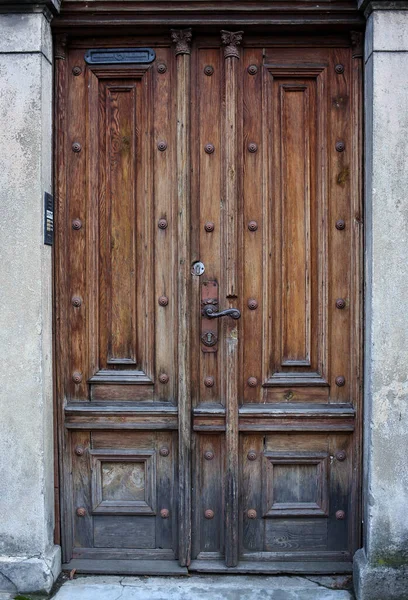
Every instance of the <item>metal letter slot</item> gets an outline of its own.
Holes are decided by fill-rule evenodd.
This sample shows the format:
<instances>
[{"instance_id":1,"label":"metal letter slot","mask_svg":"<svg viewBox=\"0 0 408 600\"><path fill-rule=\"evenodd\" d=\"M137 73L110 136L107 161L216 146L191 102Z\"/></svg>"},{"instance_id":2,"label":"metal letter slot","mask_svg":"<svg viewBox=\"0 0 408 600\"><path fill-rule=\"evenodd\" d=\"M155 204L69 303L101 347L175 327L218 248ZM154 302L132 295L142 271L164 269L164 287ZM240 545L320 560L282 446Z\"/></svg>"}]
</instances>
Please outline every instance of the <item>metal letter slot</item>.
<instances>
[{"instance_id":1,"label":"metal letter slot","mask_svg":"<svg viewBox=\"0 0 408 600\"><path fill-rule=\"evenodd\" d=\"M84 57L87 64L144 64L152 63L156 57L154 50L150 48L114 48L112 49L91 49L86 52Z\"/></svg>"}]
</instances>

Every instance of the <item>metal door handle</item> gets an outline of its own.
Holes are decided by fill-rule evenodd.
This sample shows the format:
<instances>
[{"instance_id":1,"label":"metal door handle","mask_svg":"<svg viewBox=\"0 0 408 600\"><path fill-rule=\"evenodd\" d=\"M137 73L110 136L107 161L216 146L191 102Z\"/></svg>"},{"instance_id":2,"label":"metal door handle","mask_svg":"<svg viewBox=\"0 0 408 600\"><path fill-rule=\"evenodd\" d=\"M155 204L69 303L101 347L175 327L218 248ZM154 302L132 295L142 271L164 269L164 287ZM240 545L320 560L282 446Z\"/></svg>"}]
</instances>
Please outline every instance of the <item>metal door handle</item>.
<instances>
[{"instance_id":1,"label":"metal door handle","mask_svg":"<svg viewBox=\"0 0 408 600\"><path fill-rule=\"evenodd\" d=\"M234 308L228 309L218 312L216 311L214 306L208 305L203 310L203 316L209 319L219 318L225 316L229 316L236 320L241 317L241 313L239 309Z\"/></svg>"}]
</instances>

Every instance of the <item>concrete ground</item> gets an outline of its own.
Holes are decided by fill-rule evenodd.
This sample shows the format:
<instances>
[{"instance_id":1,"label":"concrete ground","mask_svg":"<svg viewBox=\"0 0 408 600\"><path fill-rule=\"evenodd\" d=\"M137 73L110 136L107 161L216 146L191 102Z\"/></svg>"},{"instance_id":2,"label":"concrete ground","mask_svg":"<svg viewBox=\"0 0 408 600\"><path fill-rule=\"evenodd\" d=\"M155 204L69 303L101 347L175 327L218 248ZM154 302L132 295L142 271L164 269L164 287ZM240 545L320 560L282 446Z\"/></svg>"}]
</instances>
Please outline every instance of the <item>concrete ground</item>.
<instances>
[{"instance_id":1,"label":"concrete ground","mask_svg":"<svg viewBox=\"0 0 408 600\"><path fill-rule=\"evenodd\" d=\"M187 577L136 577L100 576L78 577L71 581L65 581L51 600L352 600L354 596L350 590L337 588L350 587L350 578L338 577L257 576L211 575L194 575Z\"/></svg>"}]
</instances>

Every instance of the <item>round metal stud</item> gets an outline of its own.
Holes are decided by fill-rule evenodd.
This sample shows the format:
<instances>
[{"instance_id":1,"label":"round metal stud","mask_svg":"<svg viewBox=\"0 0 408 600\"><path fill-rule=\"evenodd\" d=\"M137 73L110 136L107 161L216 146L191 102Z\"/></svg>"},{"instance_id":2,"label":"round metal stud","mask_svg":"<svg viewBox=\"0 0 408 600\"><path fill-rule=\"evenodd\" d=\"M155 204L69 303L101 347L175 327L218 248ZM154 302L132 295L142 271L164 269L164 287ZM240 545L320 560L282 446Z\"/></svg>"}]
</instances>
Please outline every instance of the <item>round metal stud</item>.
<instances>
[{"instance_id":1,"label":"round metal stud","mask_svg":"<svg viewBox=\"0 0 408 600\"><path fill-rule=\"evenodd\" d=\"M336 151L339 152L343 152L345 149L345 143L342 141L338 141L340 142L336 142L335 147Z\"/></svg>"},{"instance_id":2,"label":"round metal stud","mask_svg":"<svg viewBox=\"0 0 408 600\"><path fill-rule=\"evenodd\" d=\"M165 230L168 227L168 223L166 219L163 218L158 221L158 225L159 229Z\"/></svg>"},{"instance_id":3,"label":"round metal stud","mask_svg":"<svg viewBox=\"0 0 408 600\"><path fill-rule=\"evenodd\" d=\"M161 518L166 519L168 519L170 515L169 510L167 509L161 509L160 514Z\"/></svg>"},{"instance_id":4,"label":"round metal stud","mask_svg":"<svg viewBox=\"0 0 408 600\"><path fill-rule=\"evenodd\" d=\"M251 310L256 310L258 306L258 302L254 299L249 299L247 305L248 303L248 308Z\"/></svg>"},{"instance_id":5,"label":"round metal stud","mask_svg":"<svg viewBox=\"0 0 408 600\"><path fill-rule=\"evenodd\" d=\"M343 74L345 69L343 64L337 64L335 67L335 72L338 74Z\"/></svg>"},{"instance_id":6,"label":"round metal stud","mask_svg":"<svg viewBox=\"0 0 408 600\"><path fill-rule=\"evenodd\" d=\"M251 221L248 223L248 227L249 231L253 231L251 232L257 231L258 227L258 225L256 221Z\"/></svg>"},{"instance_id":7,"label":"round metal stud","mask_svg":"<svg viewBox=\"0 0 408 600\"><path fill-rule=\"evenodd\" d=\"M346 226L344 220L341 219L336 221L336 229L340 230L344 230Z\"/></svg>"},{"instance_id":8,"label":"round metal stud","mask_svg":"<svg viewBox=\"0 0 408 600\"><path fill-rule=\"evenodd\" d=\"M258 381L256 377L249 377L247 381L248 386L251 387L256 387L258 383Z\"/></svg>"},{"instance_id":9,"label":"round metal stud","mask_svg":"<svg viewBox=\"0 0 408 600\"><path fill-rule=\"evenodd\" d=\"M169 379L169 377L166 373L162 373L161 375L160 373L159 379L160 383L164 384L168 383Z\"/></svg>"},{"instance_id":10,"label":"round metal stud","mask_svg":"<svg viewBox=\"0 0 408 600\"><path fill-rule=\"evenodd\" d=\"M209 376L204 379L204 385L209 388L214 386L214 378L211 376Z\"/></svg>"},{"instance_id":11,"label":"round metal stud","mask_svg":"<svg viewBox=\"0 0 408 600\"><path fill-rule=\"evenodd\" d=\"M340 298L336 300L336 308L340 309L344 309L346 306L346 301L342 298Z\"/></svg>"},{"instance_id":12,"label":"round metal stud","mask_svg":"<svg viewBox=\"0 0 408 600\"><path fill-rule=\"evenodd\" d=\"M72 148L73 152L77 153L81 152L82 148L81 144L79 142L75 142L72 144Z\"/></svg>"},{"instance_id":13,"label":"round metal stud","mask_svg":"<svg viewBox=\"0 0 408 600\"><path fill-rule=\"evenodd\" d=\"M215 149L214 145L210 143L209 143L205 145L204 149L207 154L211 154L214 153Z\"/></svg>"},{"instance_id":14,"label":"round metal stud","mask_svg":"<svg viewBox=\"0 0 408 600\"><path fill-rule=\"evenodd\" d=\"M345 518L345 512L342 510L338 510L337 512L336 510L335 516L337 520L344 520Z\"/></svg>"},{"instance_id":15,"label":"round metal stud","mask_svg":"<svg viewBox=\"0 0 408 600\"><path fill-rule=\"evenodd\" d=\"M257 517L257 511L254 509L250 509L247 511L247 515L248 519L256 519Z\"/></svg>"},{"instance_id":16,"label":"round metal stud","mask_svg":"<svg viewBox=\"0 0 408 600\"><path fill-rule=\"evenodd\" d=\"M72 229L76 230L80 230L82 227L82 221L79 219L74 219L72 222Z\"/></svg>"},{"instance_id":17,"label":"round metal stud","mask_svg":"<svg viewBox=\"0 0 408 600\"><path fill-rule=\"evenodd\" d=\"M167 297L165 296L160 296L158 300L159 305L163 307L167 306L169 301Z\"/></svg>"},{"instance_id":18,"label":"round metal stud","mask_svg":"<svg viewBox=\"0 0 408 600\"><path fill-rule=\"evenodd\" d=\"M204 71L205 75L210 76L214 73L214 69L213 66L209 65L206 65L204 69Z\"/></svg>"},{"instance_id":19,"label":"round metal stud","mask_svg":"<svg viewBox=\"0 0 408 600\"><path fill-rule=\"evenodd\" d=\"M204 226L205 231L211 233L209 232L213 232L215 228L215 224L212 222L207 222Z\"/></svg>"},{"instance_id":20,"label":"round metal stud","mask_svg":"<svg viewBox=\"0 0 408 600\"><path fill-rule=\"evenodd\" d=\"M78 384L82 382L82 374L79 372L74 372L72 376L72 378L75 384Z\"/></svg>"},{"instance_id":21,"label":"round metal stud","mask_svg":"<svg viewBox=\"0 0 408 600\"><path fill-rule=\"evenodd\" d=\"M167 143L164 141L160 141L157 146L159 151L163 152L164 151L167 149Z\"/></svg>"},{"instance_id":22,"label":"round metal stud","mask_svg":"<svg viewBox=\"0 0 408 600\"><path fill-rule=\"evenodd\" d=\"M257 453L254 451L252 450L248 452L247 456L248 460L253 461L255 461L257 457Z\"/></svg>"},{"instance_id":23,"label":"round metal stud","mask_svg":"<svg viewBox=\"0 0 408 600\"><path fill-rule=\"evenodd\" d=\"M71 301L72 305L75 307L80 307L82 304L82 299L80 297L76 296L74 296Z\"/></svg>"},{"instance_id":24,"label":"round metal stud","mask_svg":"<svg viewBox=\"0 0 408 600\"><path fill-rule=\"evenodd\" d=\"M338 387L343 387L345 384L345 377L343 376L338 376L335 378L335 382Z\"/></svg>"},{"instance_id":25,"label":"round metal stud","mask_svg":"<svg viewBox=\"0 0 408 600\"><path fill-rule=\"evenodd\" d=\"M165 447L160 448L159 452L160 456L166 457L169 456L170 453L169 448L164 446Z\"/></svg>"},{"instance_id":26,"label":"round metal stud","mask_svg":"<svg viewBox=\"0 0 408 600\"><path fill-rule=\"evenodd\" d=\"M84 447L80 445L77 445L74 450L76 455L79 456L83 456L84 454Z\"/></svg>"},{"instance_id":27,"label":"round metal stud","mask_svg":"<svg viewBox=\"0 0 408 600\"><path fill-rule=\"evenodd\" d=\"M204 458L207 460L213 460L214 456L214 454L211 450L207 450L204 454Z\"/></svg>"},{"instance_id":28,"label":"round metal stud","mask_svg":"<svg viewBox=\"0 0 408 600\"><path fill-rule=\"evenodd\" d=\"M250 75L255 75L258 71L258 67L254 64L252 64L248 66L247 71Z\"/></svg>"},{"instance_id":29,"label":"round metal stud","mask_svg":"<svg viewBox=\"0 0 408 600\"><path fill-rule=\"evenodd\" d=\"M214 511L210 509L206 509L208 510L205 510L204 515L206 519L213 519L214 517Z\"/></svg>"},{"instance_id":30,"label":"round metal stud","mask_svg":"<svg viewBox=\"0 0 408 600\"><path fill-rule=\"evenodd\" d=\"M167 67L166 64L162 63L159 63L157 67L157 69L158 73L162 74L166 72L167 71Z\"/></svg>"},{"instance_id":31,"label":"round metal stud","mask_svg":"<svg viewBox=\"0 0 408 600\"><path fill-rule=\"evenodd\" d=\"M72 70L73 75L75 76L79 76L82 72L82 68L79 66L74 66Z\"/></svg>"},{"instance_id":32,"label":"round metal stud","mask_svg":"<svg viewBox=\"0 0 408 600\"><path fill-rule=\"evenodd\" d=\"M76 511L77 516L82 517L84 517L86 514L86 509L83 507L78 507Z\"/></svg>"},{"instance_id":33,"label":"round metal stud","mask_svg":"<svg viewBox=\"0 0 408 600\"><path fill-rule=\"evenodd\" d=\"M346 458L346 452L343 450L336 452L336 459L341 462L343 462Z\"/></svg>"},{"instance_id":34,"label":"round metal stud","mask_svg":"<svg viewBox=\"0 0 408 600\"><path fill-rule=\"evenodd\" d=\"M257 152L258 148L257 144L253 142L252 142L248 144L248 150L250 153L254 153Z\"/></svg>"}]
</instances>

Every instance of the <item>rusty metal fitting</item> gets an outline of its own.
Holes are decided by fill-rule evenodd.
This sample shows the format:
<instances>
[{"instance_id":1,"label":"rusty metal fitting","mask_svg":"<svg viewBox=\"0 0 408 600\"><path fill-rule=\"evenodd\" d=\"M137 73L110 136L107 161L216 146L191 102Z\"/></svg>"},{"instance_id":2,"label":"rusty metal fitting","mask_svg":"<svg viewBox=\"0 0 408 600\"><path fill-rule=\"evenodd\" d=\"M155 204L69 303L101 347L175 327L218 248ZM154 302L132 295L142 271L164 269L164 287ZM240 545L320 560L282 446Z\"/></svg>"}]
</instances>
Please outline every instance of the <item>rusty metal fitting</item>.
<instances>
[{"instance_id":1,"label":"rusty metal fitting","mask_svg":"<svg viewBox=\"0 0 408 600\"><path fill-rule=\"evenodd\" d=\"M256 387L258 383L258 381L256 377L249 377L247 381L248 386L251 387Z\"/></svg>"}]
</instances>

